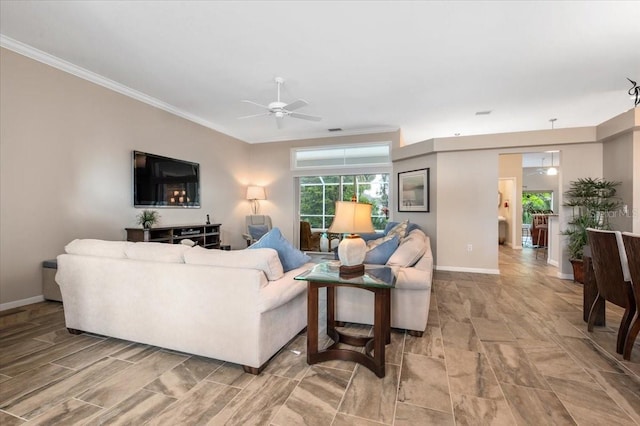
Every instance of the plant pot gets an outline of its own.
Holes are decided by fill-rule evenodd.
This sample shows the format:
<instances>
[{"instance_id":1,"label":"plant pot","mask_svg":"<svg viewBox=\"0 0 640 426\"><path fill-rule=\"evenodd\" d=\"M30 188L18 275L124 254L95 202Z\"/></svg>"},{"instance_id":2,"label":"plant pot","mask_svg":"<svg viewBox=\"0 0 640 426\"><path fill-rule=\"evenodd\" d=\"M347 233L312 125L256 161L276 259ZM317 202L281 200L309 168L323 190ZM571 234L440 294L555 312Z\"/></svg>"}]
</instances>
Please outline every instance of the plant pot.
<instances>
[{"instance_id":1,"label":"plant pot","mask_svg":"<svg viewBox=\"0 0 640 426\"><path fill-rule=\"evenodd\" d=\"M574 282L578 282L579 283L584 284L584 264L583 260L579 259L571 259L570 262L572 265L574 278Z\"/></svg>"}]
</instances>

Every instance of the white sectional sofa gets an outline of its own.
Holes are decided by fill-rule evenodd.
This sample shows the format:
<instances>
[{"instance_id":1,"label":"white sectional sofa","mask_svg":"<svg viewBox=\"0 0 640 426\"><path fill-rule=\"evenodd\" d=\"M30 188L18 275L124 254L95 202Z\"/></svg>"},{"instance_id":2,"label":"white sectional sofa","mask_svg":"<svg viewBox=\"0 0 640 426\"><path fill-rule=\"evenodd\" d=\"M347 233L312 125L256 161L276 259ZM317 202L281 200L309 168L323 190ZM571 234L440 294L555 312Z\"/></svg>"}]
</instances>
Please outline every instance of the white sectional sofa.
<instances>
[{"instance_id":1,"label":"white sectional sofa","mask_svg":"<svg viewBox=\"0 0 640 426\"><path fill-rule=\"evenodd\" d=\"M249 372L257 374L275 353L307 326L306 282L292 279L313 265L308 264L284 273L276 251L268 248L236 251L206 250L202 248L156 243L135 243L119 241L75 240L65 247L66 254L58 256L58 270L56 278L61 290L67 327L72 332L84 331L162 347L240 364Z\"/></svg>"},{"instance_id":2,"label":"white sectional sofa","mask_svg":"<svg viewBox=\"0 0 640 426\"><path fill-rule=\"evenodd\" d=\"M296 268L286 257L281 261L276 249L264 248L230 251L210 250L182 245L93 240L74 240L65 247L66 254L58 256L56 280L61 289L67 329L74 333L83 331L166 348L240 364L249 372L259 374L271 357L307 326L307 285L305 281L297 281L293 278L312 267L313 263L306 263ZM410 232L387 261L396 274L396 286L391 292L391 326L420 336L426 327L430 298L433 262L429 238L418 229ZM373 324L373 293L355 288L337 288L336 321ZM284 272L282 262L291 270Z\"/></svg>"}]
</instances>

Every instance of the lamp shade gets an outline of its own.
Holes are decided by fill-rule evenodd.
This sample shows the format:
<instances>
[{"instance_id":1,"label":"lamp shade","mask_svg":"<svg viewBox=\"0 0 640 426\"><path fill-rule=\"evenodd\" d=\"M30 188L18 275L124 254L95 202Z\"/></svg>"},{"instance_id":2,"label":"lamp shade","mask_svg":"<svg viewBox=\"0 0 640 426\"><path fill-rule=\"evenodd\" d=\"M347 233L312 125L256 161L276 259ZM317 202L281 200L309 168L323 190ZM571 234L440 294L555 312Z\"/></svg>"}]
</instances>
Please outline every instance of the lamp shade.
<instances>
[{"instance_id":1,"label":"lamp shade","mask_svg":"<svg viewBox=\"0 0 640 426\"><path fill-rule=\"evenodd\" d=\"M247 189L246 199L249 200L265 200L266 196L264 187L258 186L248 186Z\"/></svg>"},{"instance_id":2,"label":"lamp shade","mask_svg":"<svg viewBox=\"0 0 640 426\"><path fill-rule=\"evenodd\" d=\"M346 201L336 201L336 207L335 216L331 225L328 231L332 233L369 233L375 231L371 219L372 205Z\"/></svg>"}]
</instances>

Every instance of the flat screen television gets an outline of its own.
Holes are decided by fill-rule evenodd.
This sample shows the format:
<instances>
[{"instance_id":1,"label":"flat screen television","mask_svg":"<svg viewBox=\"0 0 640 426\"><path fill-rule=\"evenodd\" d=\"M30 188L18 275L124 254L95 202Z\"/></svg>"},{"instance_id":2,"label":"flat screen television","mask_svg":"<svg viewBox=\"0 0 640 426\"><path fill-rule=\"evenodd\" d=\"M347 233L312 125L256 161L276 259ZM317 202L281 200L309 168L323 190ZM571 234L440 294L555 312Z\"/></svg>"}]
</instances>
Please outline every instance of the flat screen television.
<instances>
[{"instance_id":1,"label":"flat screen television","mask_svg":"<svg viewBox=\"0 0 640 426\"><path fill-rule=\"evenodd\" d=\"M200 193L199 164L190 162L137 151L133 151L134 207L163 207L200 208Z\"/></svg>"}]
</instances>

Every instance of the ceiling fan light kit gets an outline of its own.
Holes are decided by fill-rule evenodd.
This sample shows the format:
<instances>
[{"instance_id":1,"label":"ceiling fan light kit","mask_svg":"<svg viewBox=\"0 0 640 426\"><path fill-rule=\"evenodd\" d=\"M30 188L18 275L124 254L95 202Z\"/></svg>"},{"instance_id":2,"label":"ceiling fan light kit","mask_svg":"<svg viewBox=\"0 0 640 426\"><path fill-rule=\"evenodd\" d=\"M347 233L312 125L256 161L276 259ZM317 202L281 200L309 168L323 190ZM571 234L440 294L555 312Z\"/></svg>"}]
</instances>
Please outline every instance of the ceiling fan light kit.
<instances>
[{"instance_id":1,"label":"ceiling fan light kit","mask_svg":"<svg viewBox=\"0 0 640 426\"><path fill-rule=\"evenodd\" d=\"M299 113L293 111L308 105L308 102L302 99L299 99L290 103L281 102L280 91L281 87L284 83L284 79L281 77L276 77L275 82L277 86L277 100L272 102L267 105L263 105L253 101L247 100L242 100L242 102L249 103L264 109L268 110L268 112L239 117L239 119L244 119L270 115L275 116L277 127L282 129L282 122L285 117L289 117L313 121L320 121L322 117Z\"/></svg>"}]
</instances>

